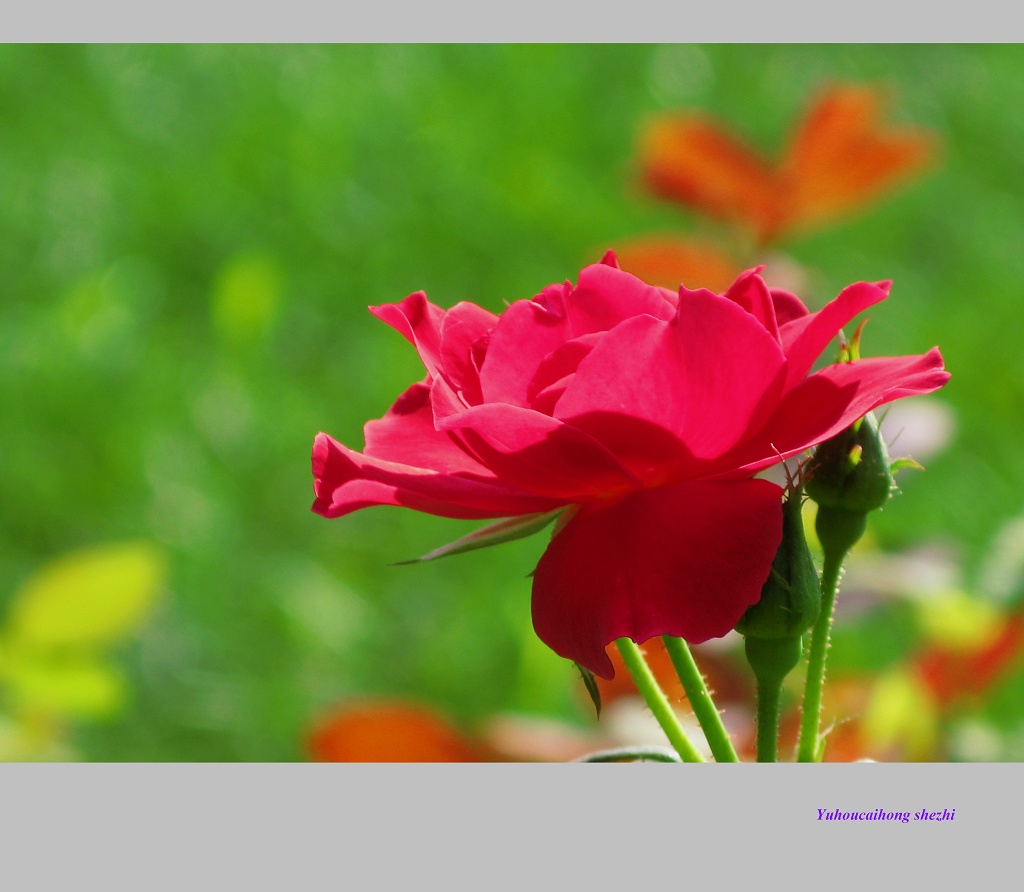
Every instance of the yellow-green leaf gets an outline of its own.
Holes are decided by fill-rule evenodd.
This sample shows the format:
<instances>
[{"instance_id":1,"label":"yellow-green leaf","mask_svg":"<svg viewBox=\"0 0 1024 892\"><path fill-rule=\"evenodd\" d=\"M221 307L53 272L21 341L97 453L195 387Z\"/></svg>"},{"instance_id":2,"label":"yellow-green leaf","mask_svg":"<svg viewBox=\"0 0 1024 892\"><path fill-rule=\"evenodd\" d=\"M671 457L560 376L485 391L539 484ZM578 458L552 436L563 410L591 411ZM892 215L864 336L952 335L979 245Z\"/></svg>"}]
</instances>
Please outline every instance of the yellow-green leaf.
<instances>
[{"instance_id":1,"label":"yellow-green leaf","mask_svg":"<svg viewBox=\"0 0 1024 892\"><path fill-rule=\"evenodd\" d=\"M125 698L125 686L122 679L111 666L95 659L50 657L36 654L32 656L23 655L8 666L5 680L8 686L8 696L15 710L23 713L72 718L102 718L116 713L123 705Z\"/></svg>"},{"instance_id":2,"label":"yellow-green leaf","mask_svg":"<svg viewBox=\"0 0 1024 892\"><path fill-rule=\"evenodd\" d=\"M165 574L165 561L162 552L151 542L135 542L106 545L74 552L58 558L43 567L24 584L12 603L5 639L14 646L51 647L95 647L108 644L135 630L147 614L162 588Z\"/></svg>"},{"instance_id":3,"label":"yellow-green leaf","mask_svg":"<svg viewBox=\"0 0 1024 892\"><path fill-rule=\"evenodd\" d=\"M929 640L947 649L966 653L977 652L994 642L1001 632L1004 624L1003 614L999 607L991 602L955 589L951 589L921 597L918 602L918 621Z\"/></svg>"},{"instance_id":4,"label":"yellow-green leaf","mask_svg":"<svg viewBox=\"0 0 1024 892\"><path fill-rule=\"evenodd\" d=\"M883 752L895 747L902 758L909 762L933 759L939 734L937 707L934 698L922 681L907 671L897 669L880 676L876 682L862 719L862 733L868 748L873 752Z\"/></svg>"},{"instance_id":5,"label":"yellow-green leaf","mask_svg":"<svg viewBox=\"0 0 1024 892\"><path fill-rule=\"evenodd\" d=\"M59 732L52 722L38 722L31 720L16 720L0 713L0 762L68 762L77 761L79 756L68 744L60 738Z\"/></svg>"}]
</instances>

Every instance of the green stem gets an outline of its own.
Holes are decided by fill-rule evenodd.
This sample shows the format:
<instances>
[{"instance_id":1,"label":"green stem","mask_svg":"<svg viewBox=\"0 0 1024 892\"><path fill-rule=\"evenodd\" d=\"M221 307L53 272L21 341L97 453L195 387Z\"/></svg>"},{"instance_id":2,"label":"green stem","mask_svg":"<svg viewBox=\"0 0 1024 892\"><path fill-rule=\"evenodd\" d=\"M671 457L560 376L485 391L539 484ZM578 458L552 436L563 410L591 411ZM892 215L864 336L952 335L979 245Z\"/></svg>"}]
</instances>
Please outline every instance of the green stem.
<instances>
[{"instance_id":1,"label":"green stem","mask_svg":"<svg viewBox=\"0 0 1024 892\"><path fill-rule=\"evenodd\" d=\"M797 749L797 762L814 762L819 760L819 750L823 743L819 733L826 658L841 568L846 552L826 554L821 577L822 595L821 612L812 630L805 690Z\"/></svg>"},{"instance_id":2,"label":"green stem","mask_svg":"<svg viewBox=\"0 0 1024 892\"><path fill-rule=\"evenodd\" d=\"M757 762L777 762L777 744L780 715L780 701L781 685L774 683L764 683L759 680L757 686Z\"/></svg>"},{"instance_id":3,"label":"green stem","mask_svg":"<svg viewBox=\"0 0 1024 892\"><path fill-rule=\"evenodd\" d=\"M658 684L636 643L625 637L616 639L615 643L639 691L667 737L684 762L704 762L703 758L687 737L666 696Z\"/></svg>"},{"instance_id":4,"label":"green stem","mask_svg":"<svg viewBox=\"0 0 1024 892\"><path fill-rule=\"evenodd\" d=\"M773 639L756 638L749 635L745 637L745 654L757 681L757 762L777 762L777 744L780 715L780 702L782 685L786 677L799 662L802 655L802 636Z\"/></svg>"},{"instance_id":5,"label":"green stem","mask_svg":"<svg viewBox=\"0 0 1024 892\"><path fill-rule=\"evenodd\" d=\"M738 762L739 759L702 675L686 642L682 639L665 635L663 639L665 646L685 691L691 706L701 726L716 762Z\"/></svg>"}]
</instances>

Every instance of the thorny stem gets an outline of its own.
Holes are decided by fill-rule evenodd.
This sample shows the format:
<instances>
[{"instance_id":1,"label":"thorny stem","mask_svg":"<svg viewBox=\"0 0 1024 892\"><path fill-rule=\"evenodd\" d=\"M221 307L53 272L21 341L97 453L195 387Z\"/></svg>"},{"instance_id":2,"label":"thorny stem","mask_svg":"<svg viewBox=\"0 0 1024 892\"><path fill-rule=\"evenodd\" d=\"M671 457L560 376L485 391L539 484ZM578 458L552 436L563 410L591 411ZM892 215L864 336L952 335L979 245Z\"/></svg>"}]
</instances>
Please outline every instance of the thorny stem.
<instances>
[{"instance_id":1,"label":"thorny stem","mask_svg":"<svg viewBox=\"0 0 1024 892\"><path fill-rule=\"evenodd\" d=\"M665 635L663 641L695 715L700 723L716 762L738 762L739 759L716 706L707 687L703 676L698 667L686 642L682 639Z\"/></svg>"},{"instance_id":2,"label":"thorny stem","mask_svg":"<svg viewBox=\"0 0 1024 892\"><path fill-rule=\"evenodd\" d=\"M667 737L684 762L701 762L705 761L686 735L666 696L655 678L636 643L627 637L617 638L615 643L623 659L624 663L639 691Z\"/></svg>"}]
</instances>

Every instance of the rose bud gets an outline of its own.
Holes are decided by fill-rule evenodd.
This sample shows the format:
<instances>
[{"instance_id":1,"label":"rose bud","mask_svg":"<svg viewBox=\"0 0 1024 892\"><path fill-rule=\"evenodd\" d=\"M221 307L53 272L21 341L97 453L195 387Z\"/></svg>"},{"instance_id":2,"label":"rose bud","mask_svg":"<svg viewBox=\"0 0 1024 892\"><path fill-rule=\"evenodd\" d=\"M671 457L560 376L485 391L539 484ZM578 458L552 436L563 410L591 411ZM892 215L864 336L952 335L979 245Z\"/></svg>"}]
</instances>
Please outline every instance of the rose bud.
<instances>
[{"instance_id":1,"label":"rose bud","mask_svg":"<svg viewBox=\"0 0 1024 892\"><path fill-rule=\"evenodd\" d=\"M798 488L791 491L783 506L783 537L772 564L769 576L762 588L760 600L747 609L735 629L747 638L770 639L798 638L814 624L820 612L821 600L820 580L804 533L801 510L803 492Z\"/></svg>"}]
</instances>

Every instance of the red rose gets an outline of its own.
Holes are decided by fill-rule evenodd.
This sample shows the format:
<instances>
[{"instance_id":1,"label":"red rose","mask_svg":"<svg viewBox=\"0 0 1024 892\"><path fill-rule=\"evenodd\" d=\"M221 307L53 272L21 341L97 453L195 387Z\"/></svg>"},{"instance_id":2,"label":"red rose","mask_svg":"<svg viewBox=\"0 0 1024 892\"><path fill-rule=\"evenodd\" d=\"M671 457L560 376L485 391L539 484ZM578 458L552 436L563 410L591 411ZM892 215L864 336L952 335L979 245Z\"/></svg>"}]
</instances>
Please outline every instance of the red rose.
<instances>
[{"instance_id":1,"label":"red rose","mask_svg":"<svg viewBox=\"0 0 1024 892\"><path fill-rule=\"evenodd\" d=\"M864 359L809 372L820 354L852 316L887 296L889 283L851 285L821 311L813 314L792 294L768 288L755 269L744 273L722 296L703 289L671 291L651 286L619 269L612 254L581 271L578 285L550 285L533 299L514 302L500 317L466 301L444 312L418 291L399 303L370 309L414 344L428 373L402 395L384 417L365 425L366 448L361 455L321 432L314 441L315 512L333 518L370 505L400 505L451 518L496 518L577 506L538 564L532 585L535 631L554 651L609 679L614 673L604 647L623 635L639 642L664 633L697 642L726 634L758 597L782 535L781 489L754 473L820 443L884 402L939 389L948 378L937 347L922 356Z\"/></svg>"}]
</instances>

